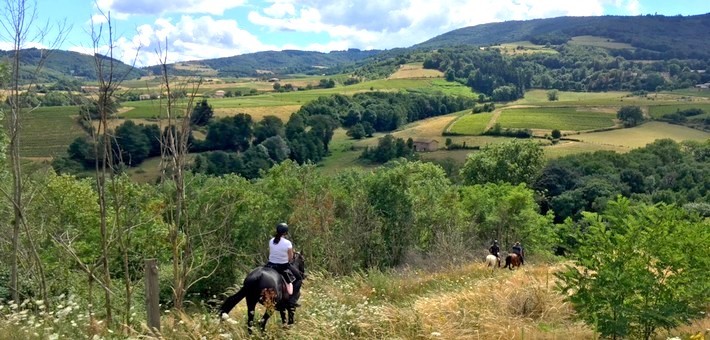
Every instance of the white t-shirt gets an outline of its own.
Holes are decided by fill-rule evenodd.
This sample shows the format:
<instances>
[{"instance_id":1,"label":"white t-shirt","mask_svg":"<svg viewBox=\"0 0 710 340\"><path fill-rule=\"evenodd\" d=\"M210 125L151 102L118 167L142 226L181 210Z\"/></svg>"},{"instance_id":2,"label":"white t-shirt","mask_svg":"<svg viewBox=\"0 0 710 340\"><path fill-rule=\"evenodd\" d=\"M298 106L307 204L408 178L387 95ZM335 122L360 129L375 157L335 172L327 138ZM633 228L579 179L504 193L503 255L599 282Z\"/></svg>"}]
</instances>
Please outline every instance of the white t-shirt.
<instances>
[{"instance_id":1,"label":"white t-shirt","mask_svg":"<svg viewBox=\"0 0 710 340\"><path fill-rule=\"evenodd\" d=\"M292 243L288 240L283 237L281 237L280 241L276 244L274 244L274 237L269 242L269 250L270 248L269 257L269 262L276 264L283 264L289 262L288 255L288 250L292 248Z\"/></svg>"}]
</instances>

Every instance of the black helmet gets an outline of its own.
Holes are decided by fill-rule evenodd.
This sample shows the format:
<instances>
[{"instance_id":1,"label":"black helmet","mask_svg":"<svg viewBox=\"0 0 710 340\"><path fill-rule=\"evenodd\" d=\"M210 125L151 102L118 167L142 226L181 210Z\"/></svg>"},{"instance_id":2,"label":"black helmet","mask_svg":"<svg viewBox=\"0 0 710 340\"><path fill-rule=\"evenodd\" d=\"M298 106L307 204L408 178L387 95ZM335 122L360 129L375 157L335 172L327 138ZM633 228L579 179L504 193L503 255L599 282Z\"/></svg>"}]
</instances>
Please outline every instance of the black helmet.
<instances>
[{"instance_id":1,"label":"black helmet","mask_svg":"<svg viewBox=\"0 0 710 340\"><path fill-rule=\"evenodd\" d=\"M279 234L284 234L288 233L288 226L286 223L282 222L276 225L276 233Z\"/></svg>"}]
</instances>

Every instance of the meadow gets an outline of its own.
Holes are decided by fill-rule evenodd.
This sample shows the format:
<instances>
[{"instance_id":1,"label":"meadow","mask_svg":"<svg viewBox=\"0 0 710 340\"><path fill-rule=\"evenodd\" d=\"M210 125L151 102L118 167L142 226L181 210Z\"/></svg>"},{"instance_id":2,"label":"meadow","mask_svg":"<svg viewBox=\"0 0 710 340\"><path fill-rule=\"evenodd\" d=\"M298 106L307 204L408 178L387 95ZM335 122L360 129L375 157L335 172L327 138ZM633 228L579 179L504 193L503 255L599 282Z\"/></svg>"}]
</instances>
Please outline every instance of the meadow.
<instances>
[{"instance_id":1,"label":"meadow","mask_svg":"<svg viewBox=\"0 0 710 340\"><path fill-rule=\"evenodd\" d=\"M610 39L602 37L586 35L587 36L580 36L572 37L569 44L576 45L591 46L596 47L600 47L610 49L634 49L634 47L627 43L615 42Z\"/></svg>"},{"instance_id":2,"label":"meadow","mask_svg":"<svg viewBox=\"0 0 710 340\"><path fill-rule=\"evenodd\" d=\"M663 115L680 111L693 108L698 108L704 110L706 114L690 117L688 118L693 118L710 117L710 103L699 103L697 104L677 104L667 105L649 106L649 115L654 118L661 118Z\"/></svg>"}]
</instances>

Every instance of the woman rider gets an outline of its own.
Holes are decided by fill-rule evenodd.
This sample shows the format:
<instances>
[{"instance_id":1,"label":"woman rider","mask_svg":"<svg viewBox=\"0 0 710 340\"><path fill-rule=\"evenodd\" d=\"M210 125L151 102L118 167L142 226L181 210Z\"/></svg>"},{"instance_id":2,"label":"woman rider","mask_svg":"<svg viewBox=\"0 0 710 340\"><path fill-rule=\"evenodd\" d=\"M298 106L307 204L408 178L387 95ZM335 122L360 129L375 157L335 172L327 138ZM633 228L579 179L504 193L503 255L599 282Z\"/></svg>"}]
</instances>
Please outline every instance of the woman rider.
<instances>
[{"instance_id":1,"label":"woman rider","mask_svg":"<svg viewBox=\"0 0 710 340\"><path fill-rule=\"evenodd\" d=\"M294 292L294 287L293 282L296 281L296 277L290 269L290 263L293 259L294 253L292 243L284 237L288 234L288 225L284 222L277 224L275 236L269 240L269 261L266 265L276 270L284 277L287 284L287 290L292 300L298 299L298 292ZM293 301L292 305L296 306L295 301Z\"/></svg>"}]
</instances>

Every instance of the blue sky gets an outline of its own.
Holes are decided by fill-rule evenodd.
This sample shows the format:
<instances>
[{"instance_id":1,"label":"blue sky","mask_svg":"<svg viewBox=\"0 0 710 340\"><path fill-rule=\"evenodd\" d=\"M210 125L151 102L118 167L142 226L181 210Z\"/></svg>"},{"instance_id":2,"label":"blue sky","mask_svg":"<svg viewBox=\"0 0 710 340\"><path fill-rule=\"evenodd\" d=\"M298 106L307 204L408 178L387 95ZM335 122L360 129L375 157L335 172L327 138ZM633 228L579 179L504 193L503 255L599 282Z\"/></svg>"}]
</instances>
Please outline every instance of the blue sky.
<instances>
[{"instance_id":1,"label":"blue sky","mask_svg":"<svg viewBox=\"0 0 710 340\"><path fill-rule=\"evenodd\" d=\"M266 50L294 49L324 51L341 50L349 48L372 49L385 49L410 46L457 28L492 22L563 16L663 14L668 15L696 15L710 12L710 0L375 0L116 0L36 0L38 17L38 22L65 20L73 27L60 48L82 52L91 52L90 23L97 25L105 21L99 14L98 8L111 15L117 37L115 55L127 63L135 58L138 67L157 63L156 48L167 39L169 46L168 58L170 62L223 57ZM48 42L33 41L26 46L48 46ZM7 39L0 35L0 49L7 49Z\"/></svg>"}]
</instances>

